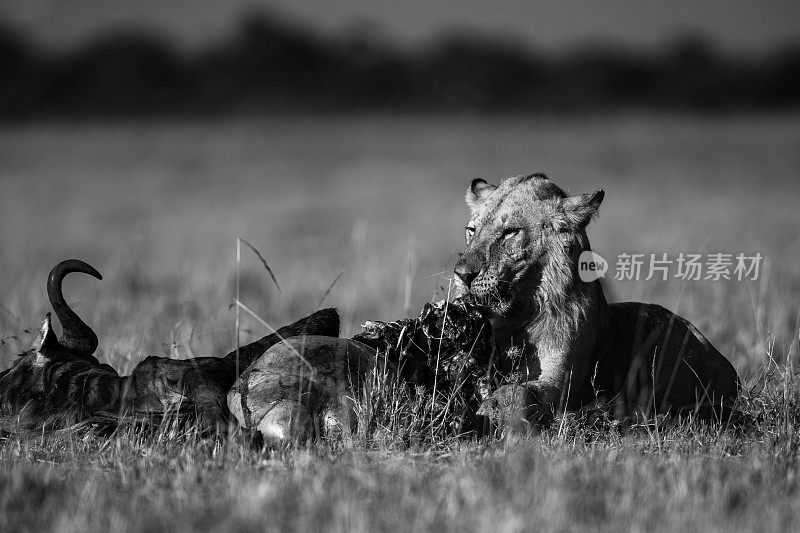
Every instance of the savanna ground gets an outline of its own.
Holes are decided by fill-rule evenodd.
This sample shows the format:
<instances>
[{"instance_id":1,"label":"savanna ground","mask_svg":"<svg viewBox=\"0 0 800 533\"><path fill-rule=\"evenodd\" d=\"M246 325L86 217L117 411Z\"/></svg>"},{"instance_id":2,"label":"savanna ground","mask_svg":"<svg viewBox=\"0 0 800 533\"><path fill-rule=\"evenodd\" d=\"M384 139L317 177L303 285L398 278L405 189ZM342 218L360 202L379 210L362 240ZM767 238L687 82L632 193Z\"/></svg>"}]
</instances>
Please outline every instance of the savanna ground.
<instances>
[{"instance_id":1,"label":"savanna ground","mask_svg":"<svg viewBox=\"0 0 800 533\"><path fill-rule=\"evenodd\" d=\"M617 301L634 299L660 303L692 320L736 366L746 386L743 408L757 417L742 433L704 425L599 426L579 417L564 417L537 438L514 443L447 441L410 445L390 439L360 442L349 452L322 446L275 455L251 449L241 438L215 439L178 438L168 431L146 435L131 429L110 438L87 435L7 437L0 444L0 530L318 530L777 530L800 529L800 389L793 376L798 361L800 229L800 117L695 118L627 116L593 119L287 119L201 123L57 124L0 128L0 355L5 369L26 344L46 311L45 278L52 265L68 256L86 259L105 275L103 282L76 274L67 278L64 293L100 336L99 358L125 373L148 354L180 358L225 354L235 343L233 299L236 288L236 237L243 237L260 249L278 277L279 292L252 253L242 256L241 300L272 325L284 324L322 305L336 305L343 315L343 336L355 334L365 319L391 320L412 314L425 302L446 295L448 276L461 248L466 211L462 198L468 180L542 170L573 193L605 188L607 197L589 233L594 249L613 262L619 252L759 252L768 259L758 281L609 281L609 298ZM242 342L264 334L258 321L243 316Z\"/></svg>"}]
</instances>

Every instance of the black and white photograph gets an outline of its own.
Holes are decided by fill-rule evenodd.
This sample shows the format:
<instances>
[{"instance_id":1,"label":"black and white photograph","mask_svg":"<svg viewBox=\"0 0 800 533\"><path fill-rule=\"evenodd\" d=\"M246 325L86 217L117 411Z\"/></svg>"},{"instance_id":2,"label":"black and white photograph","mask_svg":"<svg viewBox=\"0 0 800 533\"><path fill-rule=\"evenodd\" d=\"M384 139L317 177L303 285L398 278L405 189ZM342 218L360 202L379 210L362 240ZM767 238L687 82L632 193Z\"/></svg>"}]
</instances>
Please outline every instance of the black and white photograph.
<instances>
[{"instance_id":1,"label":"black and white photograph","mask_svg":"<svg viewBox=\"0 0 800 533\"><path fill-rule=\"evenodd\" d=\"M800 529L800 4L789 0L229 0L0 0L0 532L470 531L495 533L569 531L785 532Z\"/></svg>"}]
</instances>

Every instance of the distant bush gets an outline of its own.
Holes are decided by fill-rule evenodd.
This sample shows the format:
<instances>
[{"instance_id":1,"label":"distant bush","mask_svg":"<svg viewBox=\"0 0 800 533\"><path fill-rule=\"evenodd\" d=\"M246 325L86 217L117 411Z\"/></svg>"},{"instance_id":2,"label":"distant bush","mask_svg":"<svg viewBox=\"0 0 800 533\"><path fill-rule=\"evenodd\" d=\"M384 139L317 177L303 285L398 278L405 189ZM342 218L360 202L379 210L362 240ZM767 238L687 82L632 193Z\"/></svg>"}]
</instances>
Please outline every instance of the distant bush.
<instances>
[{"instance_id":1,"label":"distant bush","mask_svg":"<svg viewBox=\"0 0 800 533\"><path fill-rule=\"evenodd\" d=\"M8 28L0 26L0 119L26 119L40 117L102 117L171 116L237 113L385 111L408 112L550 112L565 113L638 108L713 112L784 109L800 104L800 47L789 47L752 58L734 57L698 39L686 38L659 52L633 51L615 47L587 46L567 53L544 55L508 41L466 34L452 35L419 52L402 51L368 35L326 37L264 14L246 17L236 34L225 43L185 55L153 35L128 31L106 36L68 53L47 52Z\"/></svg>"}]
</instances>

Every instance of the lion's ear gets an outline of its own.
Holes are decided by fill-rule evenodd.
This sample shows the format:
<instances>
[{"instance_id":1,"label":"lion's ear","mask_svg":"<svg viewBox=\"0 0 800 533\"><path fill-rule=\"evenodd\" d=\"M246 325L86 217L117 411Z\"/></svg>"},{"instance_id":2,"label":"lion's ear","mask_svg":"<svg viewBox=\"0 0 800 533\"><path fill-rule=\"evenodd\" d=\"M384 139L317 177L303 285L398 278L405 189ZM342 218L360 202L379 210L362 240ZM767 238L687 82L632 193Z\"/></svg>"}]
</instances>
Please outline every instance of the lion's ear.
<instances>
[{"instance_id":1,"label":"lion's ear","mask_svg":"<svg viewBox=\"0 0 800 533\"><path fill-rule=\"evenodd\" d=\"M470 211L474 213L486 200L497 187L489 184L483 179L478 178L471 181L466 194L465 199Z\"/></svg>"},{"instance_id":2,"label":"lion's ear","mask_svg":"<svg viewBox=\"0 0 800 533\"><path fill-rule=\"evenodd\" d=\"M597 213L598 209L604 198L604 191L599 189L589 195L588 193L570 197L563 200L563 207L567 222L573 228L579 230L583 230Z\"/></svg>"}]
</instances>

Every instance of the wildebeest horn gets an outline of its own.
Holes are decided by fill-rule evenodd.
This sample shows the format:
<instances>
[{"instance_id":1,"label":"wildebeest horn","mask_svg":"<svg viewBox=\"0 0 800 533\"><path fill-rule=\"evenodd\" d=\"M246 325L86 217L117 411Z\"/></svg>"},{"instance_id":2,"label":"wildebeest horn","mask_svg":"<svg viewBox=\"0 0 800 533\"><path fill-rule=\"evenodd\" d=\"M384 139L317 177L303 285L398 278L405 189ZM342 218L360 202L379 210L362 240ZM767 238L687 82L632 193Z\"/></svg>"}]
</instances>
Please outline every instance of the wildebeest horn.
<instances>
[{"instance_id":1,"label":"wildebeest horn","mask_svg":"<svg viewBox=\"0 0 800 533\"><path fill-rule=\"evenodd\" d=\"M68 274L74 272L80 272L88 274L98 279L102 280L101 274L91 266L81 260L71 259L60 262L52 269L49 275L47 285L47 292L52 307L62 326L62 337L59 341L63 347L82 354L92 355L98 345L98 338L91 328L82 321L69 306L64 299L62 291L62 280Z\"/></svg>"}]
</instances>

